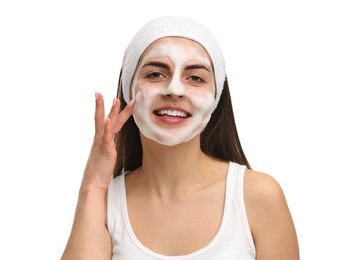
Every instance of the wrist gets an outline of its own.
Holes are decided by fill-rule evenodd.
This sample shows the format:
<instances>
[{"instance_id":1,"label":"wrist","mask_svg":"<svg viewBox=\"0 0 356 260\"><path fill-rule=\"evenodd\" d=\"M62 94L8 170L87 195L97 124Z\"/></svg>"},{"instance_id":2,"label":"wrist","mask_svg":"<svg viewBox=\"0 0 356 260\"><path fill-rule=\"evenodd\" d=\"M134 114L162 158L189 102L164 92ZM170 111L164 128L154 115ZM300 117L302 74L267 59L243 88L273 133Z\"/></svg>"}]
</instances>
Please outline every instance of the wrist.
<instances>
[{"instance_id":1,"label":"wrist","mask_svg":"<svg viewBox=\"0 0 356 260\"><path fill-rule=\"evenodd\" d=\"M102 189L95 185L82 184L79 191L77 207L76 208L76 218L80 219L80 225L85 226L85 229L88 230L88 228L101 226L105 225L106 219L106 205L107 193L102 190Z\"/></svg>"},{"instance_id":2,"label":"wrist","mask_svg":"<svg viewBox=\"0 0 356 260\"><path fill-rule=\"evenodd\" d=\"M83 181L80 188L79 195L81 197L89 198L92 197L99 197L101 198L106 195L107 187L106 189L94 182L87 182Z\"/></svg>"},{"instance_id":3,"label":"wrist","mask_svg":"<svg viewBox=\"0 0 356 260\"><path fill-rule=\"evenodd\" d=\"M86 176L85 176L82 181L80 189L80 192L85 194L90 193L101 193L105 194L107 192L110 181L102 181L95 178L89 178Z\"/></svg>"}]
</instances>

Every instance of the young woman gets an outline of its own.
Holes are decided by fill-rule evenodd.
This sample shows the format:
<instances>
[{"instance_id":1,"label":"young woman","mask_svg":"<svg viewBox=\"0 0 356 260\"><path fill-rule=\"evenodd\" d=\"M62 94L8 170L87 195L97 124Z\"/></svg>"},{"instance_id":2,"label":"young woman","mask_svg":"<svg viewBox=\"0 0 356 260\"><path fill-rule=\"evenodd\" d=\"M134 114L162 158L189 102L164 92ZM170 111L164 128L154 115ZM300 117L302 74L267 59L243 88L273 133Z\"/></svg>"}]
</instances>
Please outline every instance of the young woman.
<instances>
[{"instance_id":1,"label":"young woman","mask_svg":"<svg viewBox=\"0 0 356 260\"><path fill-rule=\"evenodd\" d=\"M126 50L118 91L119 100L115 98L109 115L105 118L103 97L96 92L95 135L93 145L83 177L73 227L62 259L200 259L217 259L221 260L238 259L278 260L299 259L297 238L292 219L281 188L272 177L252 170L242 150L236 130L222 53L215 39L205 27L189 19L174 17L162 17L148 23L138 32Z\"/></svg>"}]
</instances>

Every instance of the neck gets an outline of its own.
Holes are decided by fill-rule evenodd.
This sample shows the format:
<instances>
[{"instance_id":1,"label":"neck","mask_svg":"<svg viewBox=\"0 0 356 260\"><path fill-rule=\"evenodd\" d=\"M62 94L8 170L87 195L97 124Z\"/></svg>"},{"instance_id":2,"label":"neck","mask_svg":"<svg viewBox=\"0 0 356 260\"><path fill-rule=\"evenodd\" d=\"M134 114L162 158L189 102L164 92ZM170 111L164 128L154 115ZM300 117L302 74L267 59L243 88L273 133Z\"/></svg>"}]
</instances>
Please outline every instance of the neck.
<instances>
[{"instance_id":1,"label":"neck","mask_svg":"<svg viewBox=\"0 0 356 260\"><path fill-rule=\"evenodd\" d=\"M193 189L199 183L202 176L201 172L207 167L208 163L211 159L200 150L200 136L195 137L191 141L177 145L172 147L161 145L153 141L141 136L143 151L142 167L139 170L141 177L145 179L145 183L147 184L151 191L156 193L160 197L176 197L190 189Z\"/></svg>"}]
</instances>

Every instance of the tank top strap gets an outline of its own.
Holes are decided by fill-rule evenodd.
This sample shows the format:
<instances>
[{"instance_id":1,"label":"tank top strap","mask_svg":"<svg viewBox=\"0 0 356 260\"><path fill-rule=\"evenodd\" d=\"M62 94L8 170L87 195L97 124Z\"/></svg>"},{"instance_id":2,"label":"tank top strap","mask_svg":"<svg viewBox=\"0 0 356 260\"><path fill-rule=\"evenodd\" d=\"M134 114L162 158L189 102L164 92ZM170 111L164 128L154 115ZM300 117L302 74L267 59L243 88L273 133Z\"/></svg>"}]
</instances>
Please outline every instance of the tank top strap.
<instances>
[{"instance_id":1,"label":"tank top strap","mask_svg":"<svg viewBox=\"0 0 356 260\"><path fill-rule=\"evenodd\" d=\"M121 232L123 231L123 207L125 206L122 202L122 198L125 192L124 185L124 178L125 174L122 174L111 180L109 185L107 199L107 222L108 230L111 236L114 237L114 233Z\"/></svg>"},{"instance_id":2,"label":"tank top strap","mask_svg":"<svg viewBox=\"0 0 356 260\"><path fill-rule=\"evenodd\" d=\"M254 244L252 235L248 221L245 205L244 194L244 182L245 172L247 168L246 166L237 164L237 163L230 162L230 169L232 177L231 178L232 184L230 184L235 186L231 190L233 198L234 204L239 206L235 209L239 211L240 212L238 212L240 216L244 232L247 240L250 247L250 249L255 255L255 246Z\"/></svg>"},{"instance_id":3,"label":"tank top strap","mask_svg":"<svg viewBox=\"0 0 356 260\"><path fill-rule=\"evenodd\" d=\"M236 163L230 161L226 179L226 192L227 200L225 201L231 201L235 199L236 198L236 194L238 191L239 176L240 174L241 168L244 168L244 166L242 166Z\"/></svg>"}]
</instances>

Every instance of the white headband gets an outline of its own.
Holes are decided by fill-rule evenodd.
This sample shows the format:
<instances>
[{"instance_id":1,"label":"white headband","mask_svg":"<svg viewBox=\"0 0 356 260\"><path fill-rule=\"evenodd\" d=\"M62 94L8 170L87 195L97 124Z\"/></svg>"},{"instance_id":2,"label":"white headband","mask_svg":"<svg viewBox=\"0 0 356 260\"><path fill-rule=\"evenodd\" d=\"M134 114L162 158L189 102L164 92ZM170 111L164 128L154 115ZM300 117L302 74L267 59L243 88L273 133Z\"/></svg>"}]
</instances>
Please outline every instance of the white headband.
<instances>
[{"instance_id":1,"label":"white headband","mask_svg":"<svg viewBox=\"0 0 356 260\"><path fill-rule=\"evenodd\" d=\"M172 36L188 38L197 42L203 46L210 56L214 69L216 89L215 109L219 101L223 88L226 75L225 66L225 62L220 48L214 36L209 32L207 28L196 22L186 18L176 17L162 17L151 21L144 26L134 37L126 50L122 68L122 85L124 100L129 103L131 96L131 82L141 56L148 46L155 41L161 38Z\"/></svg>"}]
</instances>

